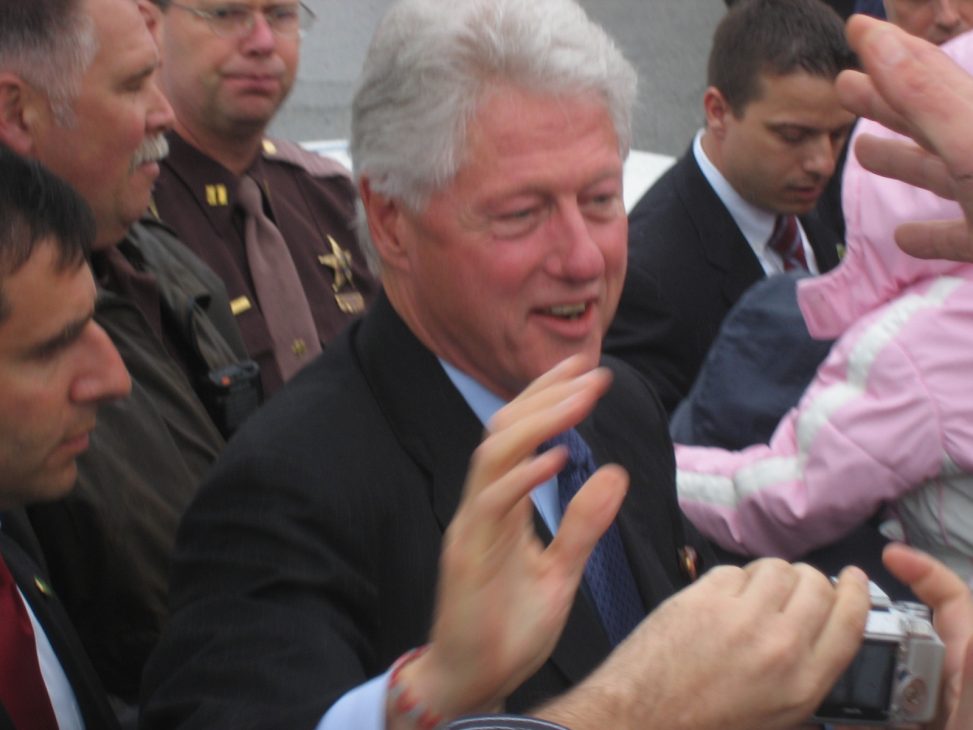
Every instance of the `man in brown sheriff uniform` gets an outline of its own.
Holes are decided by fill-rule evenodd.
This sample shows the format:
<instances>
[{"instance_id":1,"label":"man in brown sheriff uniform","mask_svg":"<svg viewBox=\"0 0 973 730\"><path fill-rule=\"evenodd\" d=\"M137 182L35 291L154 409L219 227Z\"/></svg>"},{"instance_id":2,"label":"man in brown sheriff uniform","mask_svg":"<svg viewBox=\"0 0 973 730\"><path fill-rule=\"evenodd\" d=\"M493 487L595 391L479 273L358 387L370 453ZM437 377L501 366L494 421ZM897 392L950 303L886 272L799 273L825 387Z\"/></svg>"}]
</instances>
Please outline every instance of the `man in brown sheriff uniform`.
<instances>
[{"instance_id":1,"label":"man in brown sheriff uniform","mask_svg":"<svg viewBox=\"0 0 973 730\"><path fill-rule=\"evenodd\" d=\"M161 83L175 111L174 131L169 135L170 149L154 198L158 216L177 231L180 238L224 279L248 352L260 365L265 395L270 395L366 307L378 288L359 250L352 225L355 193L346 171L338 164L305 151L293 143L266 139L265 130L292 87L297 66L301 34L314 19L309 9L299 3L215 6L194 0L178 3L154 0L163 13L159 36L164 61ZM253 222L253 208L260 208L265 220ZM253 237L259 238L263 253L255 253ZM278 240L276 249L265 240L268 235Z\"/></svg>"}]
</instances>

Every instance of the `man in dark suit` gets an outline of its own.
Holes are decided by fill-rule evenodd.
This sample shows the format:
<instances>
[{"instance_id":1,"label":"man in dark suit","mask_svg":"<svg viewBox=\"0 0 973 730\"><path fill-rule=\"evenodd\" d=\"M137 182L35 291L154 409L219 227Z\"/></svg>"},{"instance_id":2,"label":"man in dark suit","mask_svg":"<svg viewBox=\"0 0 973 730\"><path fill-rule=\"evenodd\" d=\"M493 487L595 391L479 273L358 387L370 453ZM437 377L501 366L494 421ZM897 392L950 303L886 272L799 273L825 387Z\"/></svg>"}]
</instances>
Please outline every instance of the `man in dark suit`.
<instances>
[{"instance_id":1,"label":"man in dark suit","mask_svg":"<svg viewBox=\"0 0 973 730\"><path fill-rule=\"evenodd\" d=\"M583 681L618 644L608 671L616 703L575 699L570 726L595 711L605 727L644 726L646 685L662 693L652 712L694 711L702 728L725 727L724 717L743 716L760 728L771 715L800 722L852 654L866 604L862 587L845 580L835 592L823 576L776 562L704 578L654 619L639 620L694 578L703 549L675 506L672 452L663 412L646 381L611 358L598 368L602 337L615 308L625 270L627 222L622 201L622 162L628 148L635 72L573 0L503 0L448 4L403 0L392 5L373 39L353 108L352 145L372 261L381 269L384 292L369 313L297 376L237 434L183 520L174 559L171 620L143 675L143 727L412 728L505 703L514 711L533 707ZM607 528L621 502L618 518L595 548L578 597L557 582L544 561L566 549L581 523ZM526 590L533 604L523 611L497 576L501 569L531 573L542 585ZM760 651L766 612L806 652ZM731 686L697 709L695 678L713 673ZM437 589L437 577L484 573L485 581ZM733 607L748 583L776 598L753 596L745 612ZM508 527L482 536L483 525L500 514L511 518ZM509 635L496 624L517 603ZM632 484L622 504L623 476L609 461L624 467ZM634 710L634 720L613 724L610 713ZM499 498L515 487L523 498L514 505ZM564 444L537 454L550 440Z\"/></svg>"},{"instance_id":2,"label":"man in dark suit","mask_svg":"<svg viewBox=\"0 0 973 730\"><path fill-rule=\"evenodd\" d=\"M90 210L71 188L39 167L0 147L0 393L0 625L0 728L113 728L117 724L101 685L68 619L47 582L39 547L20 506L59 499L73 487L77 476L76 457L86 449L99 404L128 395L131 383L120 357L103 330L93 320L96 287L85 259L95 232Z\"/></svg>"},{"instance_id":3,"label":"man in dark suit","mask_svg":"<svg viewBox=\"0 0 973 730\"><path fill-rule=\"evenodd\" d=\"M709 85L703 100L707 123L685 155L645 194L630 214L628 273L618 312L606 339L606 350L636 367L652 382L669 413L688 392L727 311L747 288L767 274L803 267L816 274L838 264L837 236L818 221L812 212L834 169L854 117L839 106L832 83L838 72L854 64L838 16L818 0L744 0L734 4L716 30L709 61Z\"/></svg>"}]
</instances>

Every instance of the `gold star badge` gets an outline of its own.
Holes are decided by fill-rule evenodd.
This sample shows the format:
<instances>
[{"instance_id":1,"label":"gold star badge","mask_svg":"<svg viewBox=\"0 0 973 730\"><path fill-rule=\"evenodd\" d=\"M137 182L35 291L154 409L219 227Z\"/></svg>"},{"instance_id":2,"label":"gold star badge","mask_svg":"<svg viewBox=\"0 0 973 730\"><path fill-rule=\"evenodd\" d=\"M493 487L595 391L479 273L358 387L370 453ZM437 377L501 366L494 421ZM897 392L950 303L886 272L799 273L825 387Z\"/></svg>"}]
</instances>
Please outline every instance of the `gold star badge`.
<instances>
[{"instance_id":1,"label":"gold star badge","mask_svg":"<svg viewBox=\"0 0 973 730\"><path fill-rule=\"evenodd\" d=\"M348 314L360 314L364 309L364 300L361 294L354 289L352 258L349 251L341 248L337 241L329 234L327 238L331 247L331 254L319 255L318 259L321 264L332 269L334 273L334 280L332 285L337 305L342 312Z\"/></svg>"}]
</instances>

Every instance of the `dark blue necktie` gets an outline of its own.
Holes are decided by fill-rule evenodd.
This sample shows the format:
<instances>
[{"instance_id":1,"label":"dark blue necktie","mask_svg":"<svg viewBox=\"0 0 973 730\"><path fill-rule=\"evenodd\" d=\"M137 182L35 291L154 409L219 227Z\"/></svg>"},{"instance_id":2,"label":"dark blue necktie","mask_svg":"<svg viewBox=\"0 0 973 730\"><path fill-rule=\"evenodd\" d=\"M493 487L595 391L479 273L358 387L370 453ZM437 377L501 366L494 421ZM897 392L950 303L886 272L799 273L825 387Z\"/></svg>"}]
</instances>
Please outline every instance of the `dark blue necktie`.
<instances>
[{"instance_id":1,"label":"dark blue necktie","mask_svg":"<svg viewBox=\"0 0 973 730\"><path fill-rule=\"evenodd\" d=\"M645 616L645 610L637 589L622 543L617 525L613 523L595 546L585 567L584 578L610 641L613 646L621 642ZM597 468L591 450L576 430L572 429L542 444L539 451L543 451L558 445L565 445L569 452L568 463L558 475L558 494L562 514L573 497Z\"/></svg>"}]
</instances>

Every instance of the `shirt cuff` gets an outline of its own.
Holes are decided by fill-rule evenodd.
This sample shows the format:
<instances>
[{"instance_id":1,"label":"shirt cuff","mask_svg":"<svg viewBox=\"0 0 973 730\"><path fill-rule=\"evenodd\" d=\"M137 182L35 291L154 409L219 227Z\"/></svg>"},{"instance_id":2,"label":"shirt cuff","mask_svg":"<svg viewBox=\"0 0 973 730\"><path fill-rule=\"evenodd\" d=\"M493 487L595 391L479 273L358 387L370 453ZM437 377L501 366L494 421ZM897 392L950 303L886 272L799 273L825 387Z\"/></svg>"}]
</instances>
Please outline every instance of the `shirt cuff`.
<instances>
[{"instance_id":1,"label":"shirt cuff","mask_svg":"<svg viewBox=\"0 0 973 730\"><path fill-rule=\"evenodd\" d=\"M385 730L385 711L389 672L386 673L348 691L332 705L317 726L316 730L376 730Z\"/></svg>"}]
</instances>

